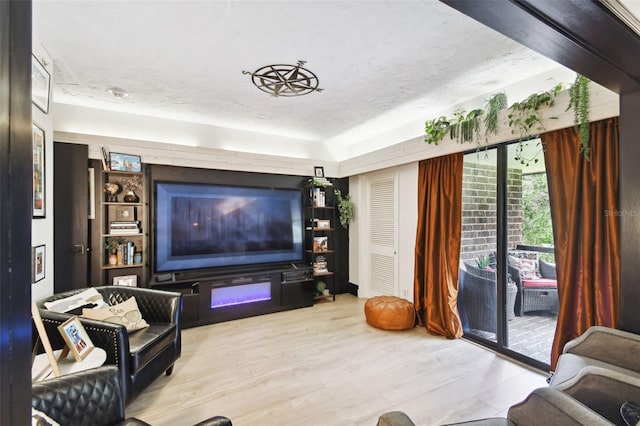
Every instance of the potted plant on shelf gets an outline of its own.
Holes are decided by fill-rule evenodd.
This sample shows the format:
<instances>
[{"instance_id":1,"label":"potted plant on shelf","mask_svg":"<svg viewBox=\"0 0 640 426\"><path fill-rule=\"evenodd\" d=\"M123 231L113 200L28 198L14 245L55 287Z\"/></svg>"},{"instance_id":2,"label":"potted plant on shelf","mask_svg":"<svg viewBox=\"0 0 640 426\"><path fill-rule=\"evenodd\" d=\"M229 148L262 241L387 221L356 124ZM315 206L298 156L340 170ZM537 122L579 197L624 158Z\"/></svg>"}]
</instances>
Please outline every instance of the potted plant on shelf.
<instances>
[{"instance_id":1,"label":"potted plant on shelf","mask_svg":"<svg viewBox=\"0 0 640 426\"><path fill-rule=\"evenodd\" d=\"M104 243L104 249L109 253L108 258L108 263L111 265L117 265L117 250L120 245L124 243L124 237L106 237Z\"/></svg>"},{"instance_id":2,"label":"potted plant on shelf","mask_svg":"<svg viewBox=\"0 0 640 426\"><path fill-rule=\"evenodd\" d=\"M123 188L126 193L123 199L124 202L136 203L140 200L139 196L135 192L140 190L142 187L142 181L140 176L135 175L123 180L122 184Z\"/></svg>"}]
</instances>

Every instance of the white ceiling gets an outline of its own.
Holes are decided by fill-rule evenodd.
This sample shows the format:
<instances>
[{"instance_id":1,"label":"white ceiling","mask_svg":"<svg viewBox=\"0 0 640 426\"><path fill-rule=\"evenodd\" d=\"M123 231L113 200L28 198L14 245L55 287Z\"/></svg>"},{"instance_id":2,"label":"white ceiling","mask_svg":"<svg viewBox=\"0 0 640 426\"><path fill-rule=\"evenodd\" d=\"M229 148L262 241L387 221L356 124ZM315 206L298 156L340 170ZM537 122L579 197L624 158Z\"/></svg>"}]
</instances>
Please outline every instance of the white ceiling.
<instances>
[{"instance_id":1,"label":"white ceiling","mask_svg":"<svg viewBox=\"0 0 640 426\"><path fill-rule=\"evenodd\" d=\"M558 69L558 65L435 0L411 1L247 1L243 0L175 1L107 1L34 0L34 34L54 61L53 102L244 130L323 143L336 150L354 145L380 134L451 111L473 99L485 98L519 81ZM295 98L272 97L253 86L250 76L242 74L269 64L294 64L299 60L307 61L305 67L317 74L322 91ZM116 99L105 90L114 86L124 88L131 94L125 99ZM549 90L553 82L527 91ZM401 142L390 137L388 144Z\"/></svg>"}]
</instances>

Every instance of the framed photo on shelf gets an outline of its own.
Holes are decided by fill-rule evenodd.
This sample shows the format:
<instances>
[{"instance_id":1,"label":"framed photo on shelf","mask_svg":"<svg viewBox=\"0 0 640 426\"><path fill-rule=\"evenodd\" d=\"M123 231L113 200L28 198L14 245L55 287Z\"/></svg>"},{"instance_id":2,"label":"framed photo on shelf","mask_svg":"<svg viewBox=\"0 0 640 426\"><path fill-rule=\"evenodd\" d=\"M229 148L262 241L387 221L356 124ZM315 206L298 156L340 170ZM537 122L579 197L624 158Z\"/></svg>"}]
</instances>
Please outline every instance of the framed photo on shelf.
<instances>
[{"instance_id":1,"label":"framed photo on shelf","mask_svg":"<svg viewBox=\"0 0 640 426\"><path fill-rule=\"evenodd\" d=\"M324 252L328 251L328 237L324 236L315 236L317 237L313 237L313 252Z\"/></svg>"},{"instance_id":2,"label":"framed photo on shelf","mask_svg":"<svg viewBox=\"0 0 640 426\"><path fill-rule=\"evenodd\" d=\"M324 171L323 166L315 166L314 169L314 177L319 178L324 178Z\"/></svg>"},{"instance_id":3,"label":"framed photo on shelf","mask_svg":"<svg viewBox=\"0 0 640 426\"><path fill-rule=\"evenodd\" d=\"M33 163L33 212L32 214L33 218L44 218L46 214L45 209L45 132L35 124L33 124L32 129Z\"/></svg>"},{"instance_id":4,"label":"framed photo on shelf","mask_svg":"<svg viewBox=\"0 0 640 426\"><path fill-rule=\"evenodd\" d=\"M32 103L35 105L46 114L48 114L49 104L49 97L51 76L44 66L40 63L36 57L32 55Z\"/></svg>"},{"instance_id":5,"label":"framed photo on shelf","mask_svg":"<svg viewBox=\"0 0 640 426\"><path fill-rule=\"evenodd\" d=\"M319 229L329 229L330 227L330 220L323 220L319 219L318 221L317 219L317 223L316 227Z\"/></svg>"},{"instance_id":6,"label":"framed photo on shelf","mask_svg":"<svg viewBox=\"0 0 640 426\"><path fill-rule=\"evenodd\" d=\"M136 155L132 155L119 153L109 152L109 163L111 172L112 171L141 172L142 168L141 157Z\"/></svg>"},{"instance_id":7,"label":"framed photo on shelf","mask_svg":"<svg viewBox=\"0 0 640 426\"><path fill-rule=\"evenodd\" d=\"M115 221L136 221L136 210L134 206L115 206Z\"/></svg>"},{"instance_id":8,"label":"framed photo on shelf","mask_svg":"<svg viewBox=\"0 0 640 426\"><path fill-rule=\"evenodd\" d=\"M77 316L73 316L58 327L58 329L66 343L69 350L77 361L81 361L90 353L94 346L82 324Z\"/></svg>"},{"instance_id":9,"label":"framed photo on shelf","mask_svg":"<svg viewBox=\"0 0 640 426\"><path fill-rule=\"evenodd\" d=\"M46 249L45 245L40 245L32 248L32 283L36 283L40 281L45 278L45 263L46 259L45 257L46 253Z\"/></svg>"},{"instance_id":10,"label":"framed photo on shelf","mask_svg":"<svg viewBox=\"0 0 640 426\"><path fill-rule=\"evenodd\" d=\"M128 275L126 276L118 276L113 278L113 285L118 286L137 287L137 275Z\"/></svg>"}]
</instances>

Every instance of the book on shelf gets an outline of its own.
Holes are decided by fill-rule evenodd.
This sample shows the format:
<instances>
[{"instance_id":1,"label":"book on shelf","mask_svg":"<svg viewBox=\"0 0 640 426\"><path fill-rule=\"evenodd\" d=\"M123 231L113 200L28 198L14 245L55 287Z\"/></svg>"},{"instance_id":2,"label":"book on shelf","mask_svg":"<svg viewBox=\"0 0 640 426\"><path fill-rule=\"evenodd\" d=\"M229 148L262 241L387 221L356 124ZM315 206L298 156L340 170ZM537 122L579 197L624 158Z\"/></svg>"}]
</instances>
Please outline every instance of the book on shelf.
<instances>
[{"instance_id":1,"label":"book on shelf","mask_svg":"<svg viewBox=\"0 0 640 426\"><path fill-rule=\"evenodd\" d=\"M110 235L136 235L141 234L141 230L138 228L133 228L131 229L110 229Z\"/></svg>"},{"instance_id":2,"label":"book on shelf","mask_svg":"<svg viewBox=\"0 0 640 426\"><path fill-rule=\"evenodd\" d=\"M320 189L322 188L314 188L313 191L313 199L314 207L325 207L326 203L325 192Z\"/></svg>"},{"instance_id":3,"label":"book on shelf","mask_svg":"<svg viewBox=\"0 0 640 426\"><path fill-rule=\"evenodd\" d=\"M111 221L110 224L110 228L113 229L118 228L123 229L138 228L140 224L140 221Z\"/></svg>"},{"instance_id":4,"label":"book on shelf","mask_svg":"<svg viewBox=\"0 0 640 426\"><path fill-rule=\"evenodd\" d=\"M110 164L108 159L108 155L106 150L104 146L100 146L101 154L102 154L101 158L103 169L103 170L108 171L110 171Z\"/></svg>"},{"instance_id":5,"label":"book on shelf","mask_svg":"<svg viewBox=\"0 0 640 426\"><path fill-rule=\"evenodd\" d=\"M117 253L118 265L134 265L135 244L130 241L124 243L119 246Z\"/></svg>"},{"instance_id":6,"label":"book on shelf","mask_svg":"<svg viewBox=\"0 0 640 426\"><path fill-rule=\"evenodd\" d=\"M313 264L313 268L315 273L326 273L328 272L328 268L326 258L323 256L316 256Z\"/></svg>"}]
</instances>

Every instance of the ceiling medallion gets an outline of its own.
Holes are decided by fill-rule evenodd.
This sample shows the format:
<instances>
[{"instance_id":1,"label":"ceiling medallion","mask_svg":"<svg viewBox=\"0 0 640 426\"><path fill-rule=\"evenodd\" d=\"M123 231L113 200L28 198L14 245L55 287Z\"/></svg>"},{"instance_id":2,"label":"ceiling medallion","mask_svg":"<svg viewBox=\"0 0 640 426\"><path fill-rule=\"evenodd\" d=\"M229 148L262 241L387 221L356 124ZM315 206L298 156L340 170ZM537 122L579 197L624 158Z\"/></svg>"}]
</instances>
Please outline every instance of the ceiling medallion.
<instances>
[{"instance_id":1,"label":"ceiling medallion","mask_svg":"<svg viewBox=\"0 0 640 426\"><path fill-rule=\"evenodd\" d=\"M286 97L301 96L316 91L321 92L323 89L318 88L318 79L316 75L307 69L302 67L307 61L298 61L297 65L288 65L284 64L268 65L260 68L254 72L242 71L243 74L250 74L254 85L261 90L275 97L283 96Z\"/></svg>"}]
</instances>

